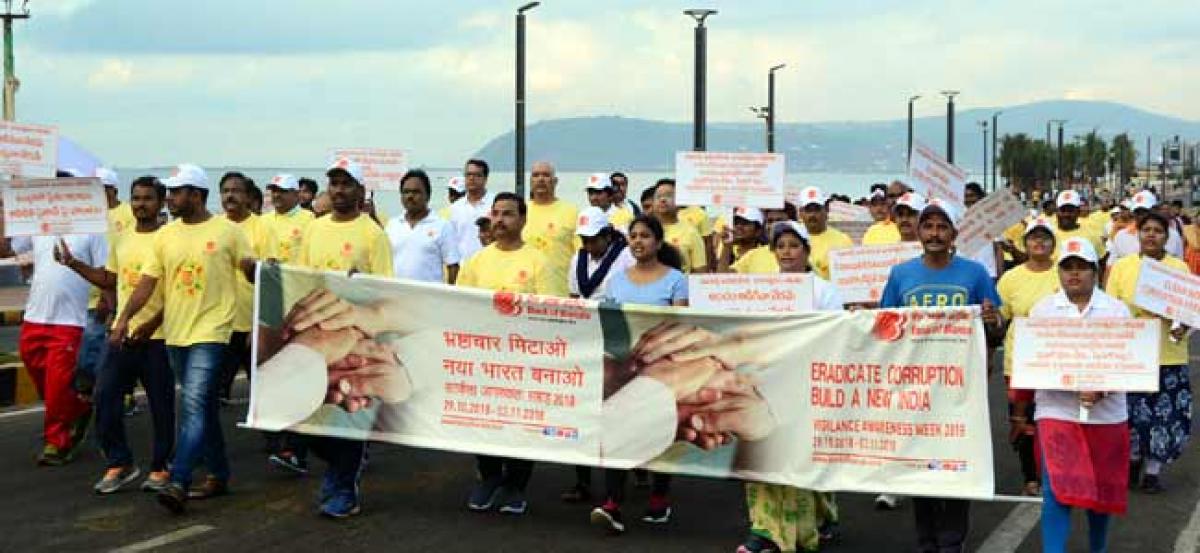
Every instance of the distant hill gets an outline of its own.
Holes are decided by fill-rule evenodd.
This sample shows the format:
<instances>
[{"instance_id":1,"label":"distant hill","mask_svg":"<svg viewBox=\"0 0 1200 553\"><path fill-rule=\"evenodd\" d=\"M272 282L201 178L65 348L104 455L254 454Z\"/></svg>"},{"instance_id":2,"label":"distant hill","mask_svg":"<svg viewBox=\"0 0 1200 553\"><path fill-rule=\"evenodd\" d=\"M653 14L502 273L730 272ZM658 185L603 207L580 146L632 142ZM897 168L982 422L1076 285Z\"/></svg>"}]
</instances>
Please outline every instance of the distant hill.
<instances>
[{"instance_id":1,"label":"distant hill","mask_svg":"<svg viewBox=\"0 0 1200 553\"><path fill-rule=\"evenodd\" d=\"M527 160L549 159L562 171L670 170L675 152L692 148L692 123L678 123L610 116L549 119L529 125L527 133ZM1185 141L1200 138L1200 122L1148 112L1128 105L1111 102L1061 100L1002 107L961 110L956 113L956 163L970 170L981 166L983 137L977 122L1002 109L999 124L1002 135L1024 132L1035 138L1044 138L1048 119L1066 119L1064 141L1094 129L1106 137L1129 131L1142 161L1146 135L1155 136L1155 149L1162 138L1180 135ZM789 172L903 172L906 137L906 119L893 120L798 123L776 124L776 150L787 154ZM764 123L759 122L708 124L708 149L715 151L761 151L764 147ZM475 154L489 161L496 170L512 170L514 148L512 131L491 140ZM915 139L944 152L945 146L945 117L918 117L914 122Z\"/></svg>"}]
</instances>

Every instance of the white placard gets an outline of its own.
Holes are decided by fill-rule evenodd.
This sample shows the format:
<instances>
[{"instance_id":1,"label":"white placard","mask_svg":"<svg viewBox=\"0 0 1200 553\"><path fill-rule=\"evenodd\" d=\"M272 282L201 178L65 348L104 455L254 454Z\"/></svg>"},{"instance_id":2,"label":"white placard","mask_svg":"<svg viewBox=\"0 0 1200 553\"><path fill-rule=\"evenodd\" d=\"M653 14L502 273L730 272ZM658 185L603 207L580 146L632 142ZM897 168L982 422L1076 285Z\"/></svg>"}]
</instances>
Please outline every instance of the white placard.
<instances>
[{"instance_id":1,"label":"white placard","mask_svg":"<svg viewBox=\"0 0 1200 553\"><path fill-rule=\"evenodd\" d=\"M408 168L407 154L404 150L375 148L343 148L331 150L331 160L340 157L347 157L362 167L364 180L363 185L367 190L375 191L379 190L398 191L400 187L400 180Z\"/></svg>"},{"instance_id":2,"label":"white placard","mask_svg":"<svg viewBox=\"0 0 1200 553\"><path fill-rule=\"evenodd\" d=\"M689 307L709 311L755 313L762 312L792 312L811 311L813 307L813 283L810 275L803 273L779 273L775 274L712 274L690 275L688 279Z\"/></svg>"},{"instance_id":3,"label":"white placard","mask_svg":"<svg viewBox=\"0 0 1200 553\"><path fill-rule=\"evenodd\" d=\"M777 209L782 208L784 200L785 160L784 154L760 153L690 152L676 152L675 166L676 172L676 202L680 205L723 206L740 206Z\"/></svg>"},{"instance_id":4,"label":"white placard","mask_svg":"<svg viewBox=\"0 0 1200 553\"><path fill-rule=\"evenodd\" d=\"M930 148L918 142L914 142L908 173L910 186L918 193L930 199L938 199L952 203L961 213L965 210L964 199L964 187L967 176L965 172L947 161Z\"/></svg>"},{"instance_id":5,"label":"white placard","mask_svg":"<svg viewBox=\"0 0 1200 553\"><path fill-rule=\"evenodd\" d=\"M1012 388L1082 391L1158 391L1160 323L1154 319L1134 318L1087 319L1083 318L1015 318Z\"/></svg>"},{"instance_id":6,"label":"white placard","mask_svg":"<svg viewBox=\"0 0 1200 553\"><path fill-rule=\"evenodd\" d=\"M97 178L62 178L58 179L43 179L11 180L1 184L4 204L5 236L20 236L103 233L107 231L107 205L103 186Z\"/></svg>"},{"instance_id":7,"label":"white placard","mask_svg":"<svg viewBox=\"0 0 1200 553\"><path fill-rule=\"evenodd\" d=\"M1141 308L1163 317L1180 322L1192 328L1200 327L1200 277L1170 267L1151 258L1143 257L1135 290L1134 303Z\"/></svg>"},{"instance_id":8,"label":"white placard","mask_svg":"<svg viewBox=\"0 0 1200 553\"><path fill-rule=\"evenodd\" d=\"M0 172L16 177L33 178L54 178L56 174L58 137L57 127L0 121Z\"/></svg>"},{"instance_id":9,"label":"white placard","mask_svg":"<svg viewBox=\"0 0 1200 553\"><path fill-rule=\"evenodd\" d=\"M846 303L878 303L893 266L923 254L922 246L917 242L901 242L895 244L864 246L831 250L829 254L829 263L831 280Z\"/></svg>"},{"instance_id":10,"label":"white placard","mask_svg":"<svg viewBox=\"0 0 1200 553\"><path fill-rule=\"evenodd\" d=\"M828 215L829 221L846 221L875 222L869 208L840 201L833 201L828 203Z\"/></svg>"},{"instance_id":11,"label":"white placard","mask_svg":"<svg viewBox=\"0 0 1200 553\"><path fill-rule=\"evenodd\" d=\"M959 225L956 246L960 252L977 252L1002 236L1004 231L1021 221L1027 213L1022 203L1013 195L1005 191L998 191L984 198L967 210Z\"/></svg>"}]
</instances>

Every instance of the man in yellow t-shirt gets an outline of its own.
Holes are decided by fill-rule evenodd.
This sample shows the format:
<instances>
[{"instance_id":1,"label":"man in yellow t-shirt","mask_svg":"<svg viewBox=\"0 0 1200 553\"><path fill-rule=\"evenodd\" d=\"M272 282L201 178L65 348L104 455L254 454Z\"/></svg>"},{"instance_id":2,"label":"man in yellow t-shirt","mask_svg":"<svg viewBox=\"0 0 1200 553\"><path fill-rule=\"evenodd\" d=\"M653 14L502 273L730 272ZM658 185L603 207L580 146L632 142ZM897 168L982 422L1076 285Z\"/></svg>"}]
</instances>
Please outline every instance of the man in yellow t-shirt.
<instances>
[{"instance_id":1,"label":"man in yellow t-shirt","mask_svg":"<svg viewBox=\"0 0 1200 553\"><path fill-rule=\"evenodd\" d=\"M112 330L113 341L124 340L131 322L148 303L160 281L164 304L163 334L171 367L181 377L182 395L177 446L172 464L170 481L158 493L159 503L174 513L182 512L188 500L227 494L230 471L219 421L217 396L222 358L231 334L236 311L236 292L240 270L251 278L255 271L252 252L244 233L227 219L211 215L205 206L209 190L207 175L197 166L184 163L166 183L170 211L175 220L160 229L154 239L152 260L144 267L138 284ZM210 473L203 486L189 491L193 469L202 460Z\"/></svg>"},{"instance_id":2,"label":"man in yellow t-shirt","mask_svg":"<svg viewBox=\"0 0 1200 553\"><path fill-rule=\"evenodd\" d=\"M835 249L853 247L853 242L847 235L836 229L828 226L827 198L820 189L814 186L810 186L800 191L800 216L809 233L810 251L810 264L817 275L826 280L830 279L828 251Z\"/></svg>"},{"instance_id":3,"label":"man in yellow t-shirt","mask_svg":"<svg viewBox=\"0 0 1200 553\"><path fill-rule=\"evenodd\" d=\"M891 217L891 210L893 203L887 196L885 187L872 187L869 208L875 221L866 231L862 239L862 245L883 245L897 243L901 241L900 233Z\"/></svg>"},{"instance_id":4,"label":"man in yellow t-shirt","mask_svg":"<svg viewBox=\"0 0 1200 553\"><path fill-rule=\"evenodd\" d=\"M679 220L691 225L702 240L705 248L705 259L712 261L706 271L715 270L717 242L718 238L714 232L713 224L704 207L700 206L684 206L677 211Z\"/></svg>"},{"instance_id":5,"label":"man in yellow t-shirt","mask_svg":"<svg viewBox=\"0 0 1200 553\"><path fill-rule=\"evenodd\" d=\"M557 198L556 191L558 180L554 167L549 162L539 161L532 164L530 176L530 202L528 206L528 216L521 238L546 256L547 268L554 279L562 281L565 289L569 263L575 252L582 245L575 233L578 209L574 204Z\"/></svg>"},{"instance_id":6,"label":"man in yellow t-shirt","mask_svg":"<svg viewBox=\"0 0 1200 553\"><path fill-rule=\"evenodd\" d=\"M312 212L300 206L299 181L295 176L288 174L280 174L272 178L267 187L272 199L273 210L261 216L261 224L267 232L267 236L274 241L270 249L272 257L284 264L296 264L303 237L309 223L315 220Z\"/></svg>"},{"instance_id":7,"label":"man in yellow t-shirt","mask_svg":"<svg viewBox=\"0 0 1200 553\"><path fill-rule=\"evenodd\" d=\"M94 491L103 495L114 493L134 482L140 474L124 433L124 393L126 385L139 381L145 389L154 423L153 452L149 475L141 486L143 490L158 491L169 481L167 470L175 440L174 410L175 396L175 378L169 366L161 329L163 300L162 287L156 285L146 305L128 324L133 329L128 339L109 347L106 360L98 374L94 399L98 432L106 463L105 475L94 485ZM165 188L154 177L142 177L132 183L130 191L130 213L134 215L134 224L115 234L110 234L108 255L104 267L94 267L82 262L66 250L60 261L92 284L106 291L116 290L117 306L127 306L144 268L153 261L156 232L160 226L158 219L165 197Z\"/></svg>"},{"instance_id":8,"label":"man in yellow t-shirt","mask_svg":"<svg viewBox=\"0 0 1200 553\"><path fill-rule=\"evenodd\" d=\"M1081 224L1080 218L1081 205L1083 200L1078 192L1074 190L1064 190L1058 194L1056 201L1057 219L1055 233L1056 242L1062 244L1069 238L1078 236L1086 239L1091 242L1099 258L1103 260L1106 254L1105 241L1102 230L1098 231L1093 227ZM1102 262L1101 267L1105 267Z\"/></svg>"},{"instance_id":9,"label":"man in yellow t-shirt","mask_svg":"<svg viewBox=\"0 0 1200 553\"><path fill-rule=\"evenodd\" d=\"M567 279L558 277L550 270L544 253L523 240L528 208L522 198L511 193L504 192L496 195L491 213L493 242L466 261L459 275L456 285L500 292L568 296ZM525 491L533 470L533 461L478 455L477 459L479 480L471 492L468 502L469 509L478 512L489 511L498 505L501 513L520 515L527 509Z\"/></svg>"},{"instance_id":10,"label":"man in yellow t-shirt","mask_svg":"<svg viewBox=\"0 0 1200 553\"><path fill-rule=\"evenodd\" d=\"M679 209L675 202L675 180L663 178L656 183L654 190L653 216L661 222L664 228L665 240L678 250L682 260L681 270L686 273L706 273L709 269L708 250L702 237L695 229L693 225L682 220Z\"/></svg>"},{"instance_id":11,"label":"man in yellow t-shirt","mask_svg":"<svg viewBox=\"0 0 1200 553\"><path fill-rule=\"evenodd\" d=\"M274 240L258 215L254 214L251 207L250 183L242 173L232 171L224 174L219 182L222 206L225 211L223 217L233 223L245 234L255 258L266 259L273 257L271 246ZM230 338L222 366L220 397L221 404L227 404L231 399L232 386L239 368L243 366L249 378L251 363L250 332L252 325L254 286L244 277L238 277L235 317Z\"/></svg>"}]
</instances>

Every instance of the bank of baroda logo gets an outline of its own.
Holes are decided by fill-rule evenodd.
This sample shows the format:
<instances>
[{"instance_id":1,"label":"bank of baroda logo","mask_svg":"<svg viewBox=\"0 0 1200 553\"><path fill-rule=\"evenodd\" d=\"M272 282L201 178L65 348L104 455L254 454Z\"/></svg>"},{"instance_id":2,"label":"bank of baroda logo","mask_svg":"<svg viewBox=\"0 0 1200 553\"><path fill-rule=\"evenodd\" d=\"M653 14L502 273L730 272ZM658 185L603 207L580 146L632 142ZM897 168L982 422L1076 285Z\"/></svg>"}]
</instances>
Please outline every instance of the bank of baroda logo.
<instances>
[{"instance_id":1,"label":"bank of baroda logo","mask_svg":"<svg viewBox=\"0 0 1200 553\"><path fill-rule=\"evenodd\" d=\"M904 326L906 322L906 316L900 312L892 311L878 311L875 316L875 320L872 333L878 340L890 342L898 341L904 335Z\"/></svg>"},{"instance_id":2,"label":"bank of baroda logo","mask_svg":"<svg viewBox=\"0 0 1200 553\"><path fill-rule=\"evenodd\" d=\"M517 294L510 292L496 292L493 296L493 306L496 312L505 316L517 316L521 314L523 310L520 302L520 298Z\"/></svg>"}]
</instances>

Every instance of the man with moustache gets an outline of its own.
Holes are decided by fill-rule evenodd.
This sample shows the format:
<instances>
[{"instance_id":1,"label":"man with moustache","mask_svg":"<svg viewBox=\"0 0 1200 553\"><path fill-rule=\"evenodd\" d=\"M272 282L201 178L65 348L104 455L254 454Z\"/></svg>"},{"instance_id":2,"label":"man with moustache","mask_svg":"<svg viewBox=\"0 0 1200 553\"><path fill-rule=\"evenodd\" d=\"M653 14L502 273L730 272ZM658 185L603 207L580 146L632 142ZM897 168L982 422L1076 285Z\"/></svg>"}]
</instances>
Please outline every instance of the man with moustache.
<instances>
[{"instance_id":1,"label":"man with moustache","mask_svg":"<svg viewBox=\"0 0 1200 553\"><path fill-rule=\"evenodd\" d=\"M522 232L522 239L543 253L554 280L562 283L556 295L566 296L566 288L568 265L577 248L578 240L575 234L578 212L578 208L573 204L557 197L556 190L558 179L554 166L545 160L532 163L530 179L530 202L528 206L528 217Z\"/></svg>"},{"instance_id":2,"label":"man with moustache","mask_svg":"<svg viewBox=\"0 0 1200 553\"><path fill-rule=\"evenodd\" d=\"M241 172L225 172L219 184L224 217L241 229L250 244L254 257L262 259L273 257L271 249L273 239L270 235L269 229L263 226L261 217L253 212L252 183ZM253 299L254 286L245 278L239 277L236 301L236 315L233 325L233 330L223 362L220 401L227 406L231 399L232 386L239 368L244 368L249 378L251 361L250 334L252 327Z\"/></svg>"},{"instance_id":3,"label":"man with moustache","mask_svg":"<svg viewBox=\"0 0 1200 553\"><path fill-rule=\"evenodd\" d=\"M482 217L487 217L491 211L495 195L487 189L487 183L490 170L487 162L481 159L470 159L464 164L463 177L465 184L465 195L450 205L449 216L458 241L458 252L460 260L465 260L485 246L479 240L476 222Z\"/></svg>"}]
</instances>

